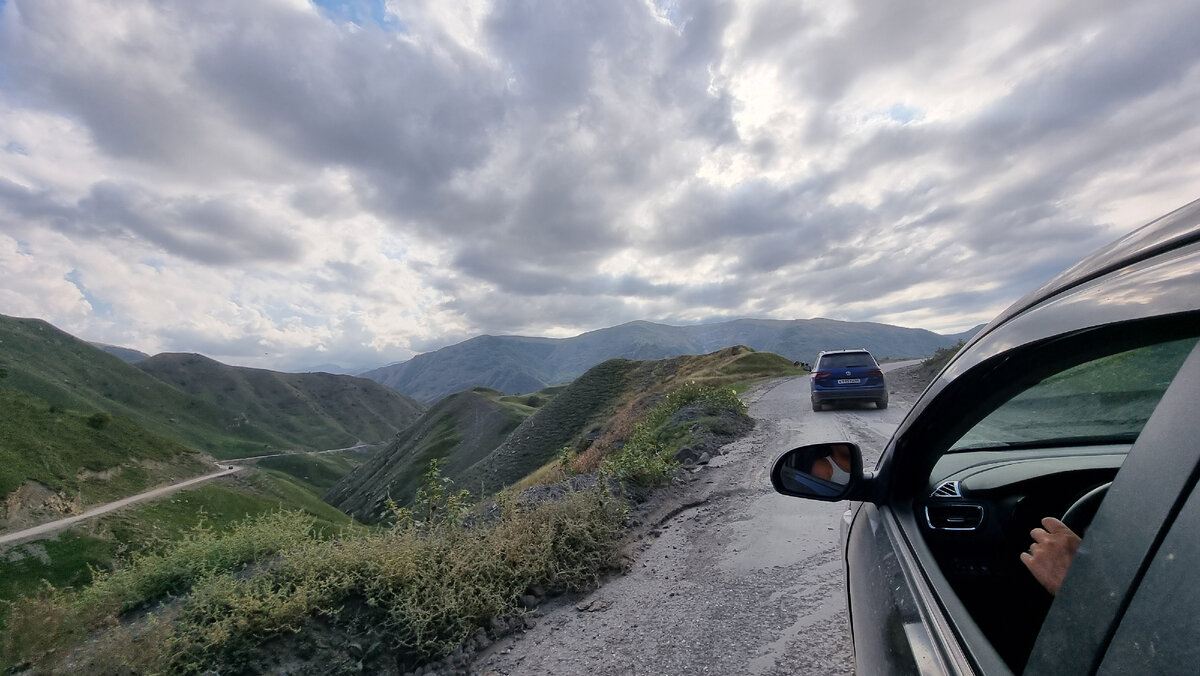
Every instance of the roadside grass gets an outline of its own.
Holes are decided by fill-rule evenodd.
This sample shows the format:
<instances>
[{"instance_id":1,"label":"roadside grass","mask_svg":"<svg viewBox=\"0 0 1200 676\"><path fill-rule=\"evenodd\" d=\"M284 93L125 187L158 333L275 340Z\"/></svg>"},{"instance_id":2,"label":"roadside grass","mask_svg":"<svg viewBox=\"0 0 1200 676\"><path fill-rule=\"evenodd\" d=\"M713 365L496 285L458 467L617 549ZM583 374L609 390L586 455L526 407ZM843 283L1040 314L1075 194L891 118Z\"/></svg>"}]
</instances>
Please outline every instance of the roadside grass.
<instances>
[{"instance_id":1,"label":"roadside grass","mask_svg":"<svg viewBox=\"0 0 1200 676\"><path fill-rule=\"evenodd\" d=\"M965 344L965 341L960 340L956 345L939 348L928 358L922 361L922 370L931 375L935 375L941 371L945 366L962 348Z\"/></svg>"},{"instance_id":2,"label":"roadside grass","mask_svg":"<svg viewBox=\"0 0 1200 676\"><path fill-rule=\"evenodd\" d=\"M3 642L4 666L41 672L62 670L68 659L75 668L93 672L200 673L206 670L255 674L270 662L271 641L280 641L317 626L346 636L333 644L344 653L317 660L328 667L356 653L360 670L370 671L372 655L408 670L448 655L494 618L520 613L519 599L531 589L562 590L586 588L614 566L626 516L625 504L599 491L572 493L560 500L526 507L507 505L496 518L469 527L454 519L422 523L403 517L393 527L356 535L323 536L312 517L298 512L275 512L242 522L223 535L202 527L155 553L136 555L112 571L97 573L91 586L73 592L50 588L16 603Z\"/></svg>"},{"instance_id":3,"label":"roadside grass","mask_svg":"<svg viewBox=\"0 0 1200 676\"><path fill-rule=\"evenodd\" d=\"M59 588L79 588L92 582L93 570L107 569L111 566L121 547L116 541L67 531L56 537L10 546L0 556L0 631L6 627L11 607L9 603L33 594L46 584Z\"/></svg>"},{"instance_id":4,"label":"roadside grass","mask_svg":"<svg viewBox=\"0 0 1200 676\"><path fill-rule=\"evenodd\" d=\"M305 514L319 531L330 533L358 527L351 518L322 501L301 483L283 472L266 471L248 477L244 484L211 483L179 492L169 497L102 516L76 526L55 536L9 547L0 554L0 601L13 601L36 594L44 581L59 589L84 586L92 580L93 571L109 570L121 557L138 556L170 546L198 528L210 529L215 533L228 532L247 519L262 517L286 508ZM4 628L8 615L8 606L0 603L0 628Z\"/></svg>"},{"instance_id":5,"label":"roadside grass","mask_svg":"<svg viewBox=\"0 0 1200 676\"><path fill-rule=\"evenodd\" d=\"M285 473L302 482L314 492L320 494L327 490L339 480L361 464L362 454L356 451L317 454L299 453L257 460L257 467Z\"/></svg>"},{"instance_id":6,"label":"roadside grass","mask_svg":"<svg viewBox=\"0 0 1200 676\"><path fill-rule=\"evenodd\" d=\"M732 388L707 385L689 382L673 390L651 408L633 425L632 429L621 445L601 459L598 466L601 472L622 481L651 486L669 483L671 473L678 465L674 458L677 452L690 442L698 426L717 427L723 414L746 417L746 405ZM676 417L684 408L695 407L697 415L680 419Z\"/></svg>"}]
</instances>

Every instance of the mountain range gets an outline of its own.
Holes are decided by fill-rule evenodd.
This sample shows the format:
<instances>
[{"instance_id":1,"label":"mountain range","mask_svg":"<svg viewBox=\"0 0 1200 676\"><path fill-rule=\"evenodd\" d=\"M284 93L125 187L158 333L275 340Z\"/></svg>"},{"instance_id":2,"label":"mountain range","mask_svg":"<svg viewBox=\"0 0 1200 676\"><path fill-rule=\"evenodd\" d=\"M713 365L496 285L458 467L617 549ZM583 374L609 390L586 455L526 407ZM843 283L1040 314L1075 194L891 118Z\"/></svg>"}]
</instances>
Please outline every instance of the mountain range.
<instances>
[{"instance_id":1,"label":"mountain range","mask_svg":"<svg viewBox=\"0 0 1200 676\"><path fill-rule=\"evenodd\" d=\"M944 335L925 330L866 322L848 322L821 318L794 320L742 319L719 323L688 326L674 326L637 321L561 339L517 336L481 336L400 362L360 374L423 402L433 403L448 395L475 387L484 387L511 394L525 393L572 381L593 366L610 359L655 360L690 354L706 354L731 345L744 345L758 351L773 352L794 361L812 362L820 350L848 348L867 348L878 358L923 357L972 336L978 327L959 334Z\"/></svg>"}]
</instances>

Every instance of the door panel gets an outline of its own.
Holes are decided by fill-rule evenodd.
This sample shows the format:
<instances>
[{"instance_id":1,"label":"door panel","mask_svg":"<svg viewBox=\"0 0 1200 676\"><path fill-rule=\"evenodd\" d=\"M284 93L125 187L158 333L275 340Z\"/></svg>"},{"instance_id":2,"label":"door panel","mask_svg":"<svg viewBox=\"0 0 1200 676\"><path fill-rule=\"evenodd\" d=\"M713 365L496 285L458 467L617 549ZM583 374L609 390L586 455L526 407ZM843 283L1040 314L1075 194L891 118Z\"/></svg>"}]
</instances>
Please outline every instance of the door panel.
<instances>
[{"instance_id":1,"label":"door panel","mask_svg":"<svg viewBox=\"0 0 1200 676\"><path fill-rule=\"evenodd\" d=\"M1145 576L1110 645L1099 670L1100 674L1152 673L1157 674L1195 674L1200 664L1200 624L1195 615L1200 606L1200 577L1195 564L1200 560L1200 493L1193 492L1159 549Z\"/></svg>"},{"instance_id":2,"label":"door panel","mask_svg":"<svg viewBox=\"0 0 1200 676\"><path fill-rule=\"evenodd\" d=\"M939 612L937 603L925 582L889 508L866 503L858 511L848 534L847 553L850 567L847 572L856 666L859 674L953 674L969 672L955 639L942 618L931 615Z\"/></svg>"}]
</instances>

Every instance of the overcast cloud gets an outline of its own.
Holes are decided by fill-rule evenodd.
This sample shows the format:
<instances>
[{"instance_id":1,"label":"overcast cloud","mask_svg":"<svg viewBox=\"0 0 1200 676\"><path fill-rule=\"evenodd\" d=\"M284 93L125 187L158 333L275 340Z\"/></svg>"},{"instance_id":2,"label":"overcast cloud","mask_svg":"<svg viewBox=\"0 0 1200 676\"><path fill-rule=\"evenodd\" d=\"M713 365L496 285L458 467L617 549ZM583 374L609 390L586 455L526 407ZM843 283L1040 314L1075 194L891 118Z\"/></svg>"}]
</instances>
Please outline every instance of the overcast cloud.
<instances>
[{"instance_id":1,"label":"overcast cloud","mask_svg":"<svg viewBox=\"0 0 1200 676\"><path fill-rule=\"evenodd\" d=\"M285 370L335 363L352 370L377 366L483 333L564 336L637 319L680 324L750 317L876 321L953 333L982 322L1086 253L1200 195L1200 39L1200 4L1193 2L918 1L513 0L446 2L411 0L0 0L0 314L43 318L80 337L144 350L200 352L229 363Z\"/></svg>"}]
</instances>

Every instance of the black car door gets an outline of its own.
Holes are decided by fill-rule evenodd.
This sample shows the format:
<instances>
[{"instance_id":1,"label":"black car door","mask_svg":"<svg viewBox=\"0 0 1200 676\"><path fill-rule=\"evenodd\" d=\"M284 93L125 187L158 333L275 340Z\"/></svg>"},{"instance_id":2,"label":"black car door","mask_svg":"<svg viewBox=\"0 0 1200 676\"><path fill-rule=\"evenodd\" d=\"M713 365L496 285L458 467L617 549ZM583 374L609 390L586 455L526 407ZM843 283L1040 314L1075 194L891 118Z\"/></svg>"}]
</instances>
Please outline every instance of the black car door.
<instances>
[{"instance_id":1,"label":"black car door","mask_svg":"<svg viewBox=\"0 0 1200 676\"><path fill-rule=\"evenodd\" d=\"M892 492L878 503L859 506L847 540L847 567L856 659L861 673L1020 673L1040 626L1042 630L1028 673L1092 673L1125 601L1123 595L1159 539L1161 527L1196 467L1200 420L1194 403L1200 400L1200 350L1195 349L1195 316L1112 325L1031 344L980 365L918 414L937 422L915 420L899 437L890 460L880 467L880 479ZM920 516L929 500L935 458L919 456L916 449L950 445L949 438L970 437L977 423L1021 398L1021 394L1068 371L1091 377L1103 366L1105 381L1136 379L1119 371L1126 358L1166 345L1176 357L1168 369L1172 375L1143 407L1145 414L1135 425L1140 432L1123 466L1119 461L1106 471L1118 474L1085 539L1085 546L1043 626L1050 600L1021 566L1017 555L1028 543L1028 529L1038 522L1015 526L1011 522L1021 504L1057 504L1060 511L1039 512L1037 516L1059 516L1073 493L1054 496L1058 503L1024 491L987 504L988 521L975 533L938 533ZM1028 477L1022 481L1045 492L1061 481L1066 485L1109 460L1083 443L1080 456L1040 457L1017 453L1013 461L1000 460L1008 450L955 453L954 461L968 463L967 473L995 464L993 474ZM1165 466L1181 468L1166 481L1153 481ZM1091 591L1112 599L1112 608L1100 608ZM1004 534L1024 540L1017 548L999 541ZM1106 406L1112 397L1098 392L1091 403ZM1036 475L1042 466L1070 471ZM1083 472L1070 464L1081 459L1090 469Z\"/></svg>"}]
</instances>

